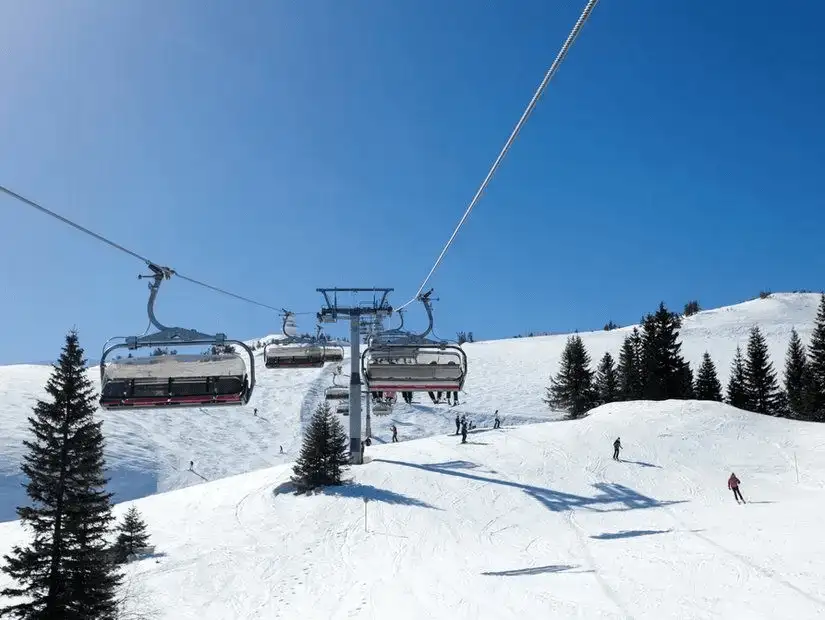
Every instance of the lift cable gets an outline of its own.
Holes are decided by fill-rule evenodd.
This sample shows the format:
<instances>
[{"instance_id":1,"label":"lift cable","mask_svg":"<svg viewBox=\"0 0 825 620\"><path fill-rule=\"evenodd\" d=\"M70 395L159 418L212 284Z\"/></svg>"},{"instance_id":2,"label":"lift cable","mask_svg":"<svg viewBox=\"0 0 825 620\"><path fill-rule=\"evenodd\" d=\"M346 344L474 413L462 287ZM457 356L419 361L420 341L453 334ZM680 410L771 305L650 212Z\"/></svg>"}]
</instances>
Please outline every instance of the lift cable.
<instances>
[{"instance_id":1,"label":"lift cable","mask_svg":"<svg viewBox=\"0 0 825 620\"><path fill-rule=\"evenodd\" d=\"M532 112L549 82L555 74L594 8L599 0L589 0L580 16L524 112L470 203L452 234L426 277L413 297L396 310L402 309L418 299L431 277L442 261L445 255L464 223L479 200L501 163L503 159L510 149L525 122Z\"/></svg>"},{"instance_id":2,"label":"lift cable","mask_svg":"<svg viewBox=\"0 0 825 620\"><path fill-rule=\"evenodd\" d=\"M145 257L117 243L74 222L11 190L4 186L0 185L0 191L13 198L74 228L104 243L141 261L147 265L158 265ZM211 290L215 292L235 298L245 302L279 312L282 309L231 292L184 275L172 269L168 269L168 272L191 283ZM294 314L315 314L309 312Z\"/></svg>"}]
</instances>

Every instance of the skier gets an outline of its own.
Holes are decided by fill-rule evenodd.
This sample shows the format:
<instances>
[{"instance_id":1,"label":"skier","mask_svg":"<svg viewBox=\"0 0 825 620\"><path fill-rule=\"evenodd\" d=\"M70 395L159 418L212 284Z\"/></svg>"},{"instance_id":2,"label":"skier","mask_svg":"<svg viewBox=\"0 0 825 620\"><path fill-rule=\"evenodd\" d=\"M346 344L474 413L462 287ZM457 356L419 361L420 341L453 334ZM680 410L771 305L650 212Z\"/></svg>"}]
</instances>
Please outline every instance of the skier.
<instances>
[{"instance_id":1,"label":"skier","mask_svg":"<svg viewBox=\"0 0 825 620\"><path fill-rule=\"evenodd\" d=\"M461 429L462 441L461 443L466 443L468 429L466 420L462 421Z\"/></svg>"},{"instance_id":2,"label":"skier","mask_svg":"<svg viewBox=\"0 0 825 620\"><path fill-rule=\"evenodd\" d=\"M391 428L392 432L392 442L398 442L397 431L397 427L393 424Z\"/></svg>"},{"instance_id":3,"label":"skier","mask_svg":"<svg viewBox=\"0 0 825 620\"><path fill-rule=\"evenodd\" d=\"M613 459L618 461L619 460L619 452L622 447L620 440L621 439L617 437L617 438L613 444L614 450Z\"/></svg>"},{"instance_id":4,"label":"skier","mask_svg":"<svg viewBox=\"0 0 825 620\"><path fill-rule=\"evenodd\" d=\"M256 407L253 412L253 416L257 416L258 409Z\"/></svg>"},{"instance_id":5,"label":"skier","mask_svg":"<svg viewBox=\"0 0 825 620\"><path fill-rule=\"evenodd\" d=\"M192 471L193 471L194 465L194 461L190 461L189 470Z\"/></svg>"},{"instance_id":6,"label":"skier","mask_svg":"<svg viewBox=\"0 0 825 620\"><path fill-rule=\"evenodd\" d=\"M498 414L498 410L496 410L494 416L494 429L496 429L500 428L500 419Z\"/></svg>"},{"instance_id":7,"label":"skier","mask_svg":"<svg viewBox=\"0 0 825 620\"><path fill-rule=\"evenodd\" d=\"M451 398L451 394L453 394L449 391L446 392L446 397L448 406L452 406Z\"/></svg>"},{"instance_id":8,"label":"skier","mask_svg":"<svg viewBox=\"0 0 825 620\"><path fill-rule=\"evenodd\" d=\"M455 406L459 405L459 398L458 393L457 391L453 391L453 406Z\"/></svg>"},{"instance_id":9,"label":"skier","mask_svg":"<svg viewBox=\"0 0 825 620\"><path fill-rule=\"evenodd\" d=\"M280 454L284 454L284 451L282 445L278 447L280 447Z\"/></svg>"},{"instance_id":10,"label":"skier","mask_svg":"<svg viewBox=\"0 0 825 620\"><path fill-rule=\"evenodd\" d=\"M739 489L740 480L736 477L735 473L731 473L731 475L728 481L728 488L733 491L735 498L738 504L741 498L742 503L746 503Z\"/></svg>"},{"instance_id":11,"label":"skier","mask_svg":"<svg viewBox=\"0 0 825 620\"><path fill-rule=\"evenodd\" d=\"M458 414L457 413L455 420L456 430L455 434L457 435L460 433L461 421L461 420Z\"/></svg>"}]
</instances>

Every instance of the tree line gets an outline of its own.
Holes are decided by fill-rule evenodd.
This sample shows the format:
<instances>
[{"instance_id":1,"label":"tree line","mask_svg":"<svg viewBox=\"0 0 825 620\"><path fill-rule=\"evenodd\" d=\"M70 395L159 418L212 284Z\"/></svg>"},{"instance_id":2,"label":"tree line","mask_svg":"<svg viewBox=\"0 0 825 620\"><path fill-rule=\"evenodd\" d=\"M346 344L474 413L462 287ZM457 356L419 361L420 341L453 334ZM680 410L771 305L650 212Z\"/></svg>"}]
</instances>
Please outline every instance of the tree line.
<instances>
[{"instance_id":1,"label":"tree line","mask_svg":"<svg viewBox=\"0 0 825 620\"><path fill-rule=\"evenodd\" d=\"M595 370L591 369L591 358L580 336L576 334L568 338L557 374L551 378L544 401L553 409L565 411L570 418L579 418L595 406L618 401L681 399L693 399L726 402L734 407L763 414L825 423L825 293L821 297L809 348L803 344L796 330L792 329L785 360L782 384L770 359L766 339L757 325L751 328L746 351L737 346L728 383L723 392L712 357L706 351L696 376L682 355L679 337L681 317L661 304L655 313L646 315L624 340L616 361L609 352L605 353ZM689 315L698 310L698 303L692 302Z\"/></svg>"}]
</instances>

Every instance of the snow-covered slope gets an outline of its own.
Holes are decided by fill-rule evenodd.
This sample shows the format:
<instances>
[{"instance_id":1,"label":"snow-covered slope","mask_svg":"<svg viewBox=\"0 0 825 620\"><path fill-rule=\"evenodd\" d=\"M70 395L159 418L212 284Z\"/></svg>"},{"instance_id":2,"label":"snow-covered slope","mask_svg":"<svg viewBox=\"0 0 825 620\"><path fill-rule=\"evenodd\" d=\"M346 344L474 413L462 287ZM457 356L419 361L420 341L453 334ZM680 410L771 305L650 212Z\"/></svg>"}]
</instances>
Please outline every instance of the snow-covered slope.
<instances>
[{"instance_id":1,"label":"snow-covered slope","mask_svg":"<svg viewBox=\"0 0 825 620\"><path fill-rule=\"evenodd\" d=\"M128 565L127 580L136 608L154 618L178 620L392 618L512 618L761 619L816 618L825 615L825 538L821 537L820 511L825 499L825 426L770 418L713 403L669 401L658 403L622 403L599 408L584 420L471 433L467 445L448 435L367 449L370 462L351 471L355 483L308 497L275 492L291 473L286 465L138 500L137 505L147 519L158 556ZM0 524L0 553L24 538L17 523ZM738 505L725 485L731 470L739 476L748 505ZM620 435L625 446L621 462L611 461L612 440Z\"/></svg>"},{"instance_id":2,"label":"snow-covered slope","mask_svg":"<svg viewBox=\"0 0 825 620\"><path fill-rule=\"evenodd\" d=\"M323 369L267 370L257 352L258 384L249 406L240 408L212 408L165 411L102 412L112 487L119 501L199 483L292 461L300 444L302 423L322 398L324 388L332 384L332 363ZM396 423L401 441L453 431L456 412L466 413L480 426L489 425L494 410L498 408L506 424L513 425L559 418L542 401L549 376L556 372L566 335L473 343L464 345L469 359L469 375L459 407L432 406L426 394L417 394L413 406L398 404L390 416L373 417L372 432L378 443L389 440L389 426ZM820 296L809 294L775 294L770 298L704 312L684 320L682 332L683 350L695 369L705 349L711 353L724 382L737 344L746 344L748 330L757 323L766 333L775 366L781 367L790 330L794 325L807 342ZM15 519L14 507L24 500L18 466L23 452L22 440L28 437L27 417L36 398L44 396L43 388L51 370L46 366L0 366L0 520ZM616 355L629 328L581 334L595 363L608 349ZM90 378L97 384L98 369L90 368ZM194 461L194 472L188 470L190 461ZM346 373L349 366L348 358L343 364Z\"/></svg>"}]
</instances>

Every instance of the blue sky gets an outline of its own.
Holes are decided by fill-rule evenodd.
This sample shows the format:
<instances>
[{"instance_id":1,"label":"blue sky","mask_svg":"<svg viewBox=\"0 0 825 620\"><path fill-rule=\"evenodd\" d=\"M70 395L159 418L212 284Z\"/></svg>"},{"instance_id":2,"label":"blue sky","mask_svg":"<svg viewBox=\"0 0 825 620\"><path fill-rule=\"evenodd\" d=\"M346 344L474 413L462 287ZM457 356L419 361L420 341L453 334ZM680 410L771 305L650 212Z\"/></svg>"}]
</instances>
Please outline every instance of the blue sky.
<instances>
[{"instance_id":1,"label":"blue sky","mask_svg":"<svg viewBox=\"0 0 825 620\"><path fill-rule=\"evenodd\" d=\"M185 275L296 311L318 311L318 286L390 286L399 305L416 291L578 16L585 2L437 0L204 3L193 0L55 3L41 0L0 4L0 84L0 182ZM825 44L819 35L825 7L818 3L642 1L601 2L431 283L436 288L436 334L451 338L461 328L488 339L534 330L573 331L634 322L662 300L676 309L695 297L705 307L735 303L765 290L821 289L824 161L825 157ZM142 264L4 197L0 197L0 285L5 294L1 363L52 359L68 329L77 327L90 359L110 336L144 332L146 283L136 280ZM174 280L164 285L157 311L163 322L247 339L279 330L275 313ZM423 312L410 311L407 326L423 326Z\"/></svg>"}]
</instances>

